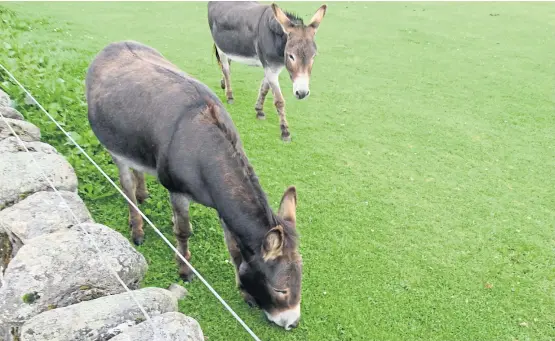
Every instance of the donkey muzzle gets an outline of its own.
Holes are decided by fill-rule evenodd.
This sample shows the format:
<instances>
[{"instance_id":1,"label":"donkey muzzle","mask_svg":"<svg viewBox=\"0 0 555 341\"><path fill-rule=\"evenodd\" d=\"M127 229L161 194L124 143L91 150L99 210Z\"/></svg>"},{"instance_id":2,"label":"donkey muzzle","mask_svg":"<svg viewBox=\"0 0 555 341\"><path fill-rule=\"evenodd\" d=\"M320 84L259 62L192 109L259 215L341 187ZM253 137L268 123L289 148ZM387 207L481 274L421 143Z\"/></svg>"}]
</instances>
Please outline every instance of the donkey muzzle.
<instances>
[{"instance_id":1,"label":"donkey muzzle","mask_svg":"<svg viewBox=\"0 0 555 341\"><path fill-rule=\"evenodd\" d=\"M309 95L310 93L310 91L301 91L297 90L296 92L295 90L295 97L298 99L303 99Z\"/></svg>"},{"instance_id":2,"label":"donkey muzzle","mask_svg":"<svg viewBox=\"0 0 555 341\"><path fill-rule=\"evenodd\" d=\"M301 314L300 313L300 304L293 308L279 312L275 313L269 313L265 311L266 317L272 322L288 330L292 329L297 327L299 323Z\"/></svg>"},{"instance_id":3,"label":"donkey muzzle","mask_svg":"<svg viewBox=\"0 0 555 341\"><path fill-rule=\"evenodd\" d=\"M302 74L304 75L300 75L294 79L293 84L293 90L294 94L297 99L303 99L309 96L310 92L309 87L309 77L310 76Z\"/></svg>"}]
</instances>

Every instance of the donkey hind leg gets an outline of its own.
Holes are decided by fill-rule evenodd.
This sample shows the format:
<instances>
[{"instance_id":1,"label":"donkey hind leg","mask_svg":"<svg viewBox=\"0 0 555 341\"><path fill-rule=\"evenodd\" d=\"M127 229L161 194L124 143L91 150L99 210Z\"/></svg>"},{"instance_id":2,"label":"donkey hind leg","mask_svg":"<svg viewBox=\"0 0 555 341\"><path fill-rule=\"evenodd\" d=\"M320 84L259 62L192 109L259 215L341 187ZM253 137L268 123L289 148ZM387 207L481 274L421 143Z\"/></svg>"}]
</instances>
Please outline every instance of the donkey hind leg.
<instances>
[{"instance_id":1,"label":"donkey hind leg","mask_svg":"<svg viewBox=\"0 0 555 341\"><path fill-rule=\"evenodd\" d=\"M118 168L119 174L119 178L123 191L128 198L132 201L135 206L138 206L136 195L136 190L135 177L129 166L114 156L111 157ZM129 225L132 231L132 240L136 245L140 245L144 242L143 219L137 210L129 203Z\"/></svg>"},{"instance_id":2,"label":"donkey hind leg","mask_svg":"<svg viewBox=\"0 0 555 341\"><path fill-rule=\"evenodd\" d=\"M137 201L141 204L150 196L146 187L146 183L144 175L145 174L136 170L132 170L135 178L135 194Z\"/></svg>"},{"instance_id":3,"label":"donkey hind leg","mask_svg":"<svg viewBox=\"0 0 555 341\"><path fill-rule=\"evenodd\" d=\"M189 217L189 209L190 201L188 197L179 193L170 193L170 200L172 205L173 215L173 230L177 240L177 248L180 254L188 261L190 262L191 254L188 248L188 240L192 233L192 226ZM185 281L191 281L194 274L192 271L181 258L176 255L176 260L179 267L179 276Z\"/></svg>"},{"instance_id":4,"label":"donkey hind leg","mask_svg":"<svg viewBox=\"0 0 555 341\"><path fill-rule=\"evenodd\" d=\"M220 83L222 89L225 90L226 86L225 85L225 79L223 76ZM229 59L228 58L229 70L230 68L231 60Z\"/></svg>"},{"instance_id":5,"label":"donkey hind leg","mask_svg":"<svg viewBox=\"0 0 555 341\"><path fill-rule=\"evenodd\" d=\"M266 96L270 88L270 84L269 83L266 79L266 77L263 78L259 91L259 95L255 106L255 110L257 114L256 118L259 119L263 120L266 118L263 109Z\"/></svg>"},{"instance_id":6,"label":"donkey hind leg","mask_svg":"<svg viewBox=\"0 0 555 341\"><path fill-rule=\"evenodd\" d=\"M223 76L224 87L226 92L227 103L232 104L234 99L233 96L231 84L230 69L230 61L229 59L223 52L219 51Z\"/></svg>"},{"instance_id":7,"label":"donkey hind leg","mask_svg":"<svg viewBox=\"0 0 555 341\"><path fill-rule=\"evenodd\" d=\"M285 100L282 94L279 83L279 76L281 69L276 71L269 69L265 69L265 78L269 84L269 85L272 90L274 98L274 104L278 112L279 118L280 120L281 138L283 141L287 142L291 141L291 139L286 118L285 107Z\"/></svg>"}]
</instances>

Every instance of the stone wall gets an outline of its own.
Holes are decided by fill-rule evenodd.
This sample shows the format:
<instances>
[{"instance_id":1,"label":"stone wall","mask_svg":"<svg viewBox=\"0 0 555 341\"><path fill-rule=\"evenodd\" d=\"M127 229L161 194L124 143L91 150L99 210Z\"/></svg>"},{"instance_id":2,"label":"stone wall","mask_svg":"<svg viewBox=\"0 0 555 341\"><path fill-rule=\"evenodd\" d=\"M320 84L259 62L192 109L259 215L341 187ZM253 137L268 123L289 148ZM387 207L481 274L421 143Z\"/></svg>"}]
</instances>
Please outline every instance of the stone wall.
<instances>
[{"instance_id":1,"label":"stone wall","mask_svg":"<svg viewBox=\"0 0 555 341\"><path fill-rule=\"evenodd\" d=\"M205 340L198 321L177 312L178 300L185 297L184 289L172 284L171 290L150 287L139 289L139 285L147 270L146 259L135 250L126 238L108 227L95 223L85 205L77 193L77 177L71 165L51 146L40 141L40 129L27 121L11 104L10 97L0 89L0 111L31 153L25 151L0 117L0 341L55 341L152 340L191 341ZM125 290L112 273L112 268L132 291L133 296ZM134 300L140 303L153 319L147 321ZM57 188L59 195L51 189L41 170ZM92 237L101 251L102 257L91 242Z\"/></svg>"}]
</instances>

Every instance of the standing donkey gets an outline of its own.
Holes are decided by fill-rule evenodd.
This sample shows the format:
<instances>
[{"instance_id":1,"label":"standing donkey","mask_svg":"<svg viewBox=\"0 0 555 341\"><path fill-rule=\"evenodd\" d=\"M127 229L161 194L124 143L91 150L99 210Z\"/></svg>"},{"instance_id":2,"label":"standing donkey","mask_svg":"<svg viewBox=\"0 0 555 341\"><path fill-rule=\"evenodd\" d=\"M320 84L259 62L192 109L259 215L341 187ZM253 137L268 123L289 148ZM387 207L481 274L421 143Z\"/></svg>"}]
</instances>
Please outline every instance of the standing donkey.
<instances>
[{"instance_id":1,"label":"standing donkey","mask_svg":"<svg viewBox=\"0 0 555 341\"><path fill-rule=\"evenodd\" d=\"M293 83L293 91L296 98L300 100L309 96L309 81L313 64L317 49L314 38L320 24L326 12L326 5L322 5L316 12L308 25L304 24L302 19L290 13L284 12L276 4L268 5L250 2L209 1L208 6L208 20L214 43L215 53L222 70L223 76L221 87L226 90L227 103L233 103L233 97L230 73L230 60L253 66L263 66L264 74L255 108L258 119L265 119L263 108L265 97L271 87L275 105L279 115L282 140L287 141L291 140L285 113L285 101L280 88L278 79L281 71L285 66Z\"/></svg>"},{"instance_id":2,"label":"standing donkey","mask_svg":"<svg viewBox=\"0 0 555 341\"><path fill-rule=\"evenodd\" d=\"M169 192L173 213L173 228L178 244L178 251L188 260L192 257L187 244L192 232L189 215L189 202L194 201L216 210L223 228L226 243L235 267L237 285L249 305L255 304L262 308L270 320L287 329L297 327L300 317L302 259L298 251L296 227L296 188L290 186L283 195L277 215L273 212L258 179L245 154L237 131L228 113L219 99L207 86L184 73L154 49L133 41L111 43L99 53L89 67L86 79L86 94L88 105L88 118L93 131L101 143L109 152L118 168L121 186L134 205L148 197L143 172L153 174ZM129 204L129 220L134 244L142 244L144 239L143 222L139 213ZM192 279L192 270L178 258L179 274L187 281Z\"/></svg>"}]
</instances>

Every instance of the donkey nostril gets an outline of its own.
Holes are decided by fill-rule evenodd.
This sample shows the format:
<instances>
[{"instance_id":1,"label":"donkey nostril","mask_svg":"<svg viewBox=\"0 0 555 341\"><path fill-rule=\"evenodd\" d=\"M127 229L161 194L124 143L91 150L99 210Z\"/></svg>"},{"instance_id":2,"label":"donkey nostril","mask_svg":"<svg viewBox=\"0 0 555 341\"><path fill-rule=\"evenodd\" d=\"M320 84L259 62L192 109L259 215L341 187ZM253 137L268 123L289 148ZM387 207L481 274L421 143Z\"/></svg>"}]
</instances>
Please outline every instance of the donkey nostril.
<instances>
[{"instance_id":1,"label":"donkey nostril","mask_svg":"<svg viewBox=\"0 0 555 341\"><path fill-rule=\"evenodd\" d=\"M296 92L295 90L295 94L298 98L300 96L300 92L297 90Z\"/></svg>"},{"instance_id":2,"label":"donkey nostril","mask_svg":"<svg viewBox=\"0 0 555 341\"><path fill-rule=\"evenodd\" d=\"M295 322L288 325L287 328L288 329L296 328L298 326L299 322L299 320L295 321Z\"/></svg>"},{"instance_id":3,"label":"donkey nostril","mask_svg":"<svg viewBox=\"0 0 555 341\"><path fill-rule=\"evenodd\" d=\"M310 91L307 91L306 94L307 97L310 93Z\"/></svg>"}]
</instances>

